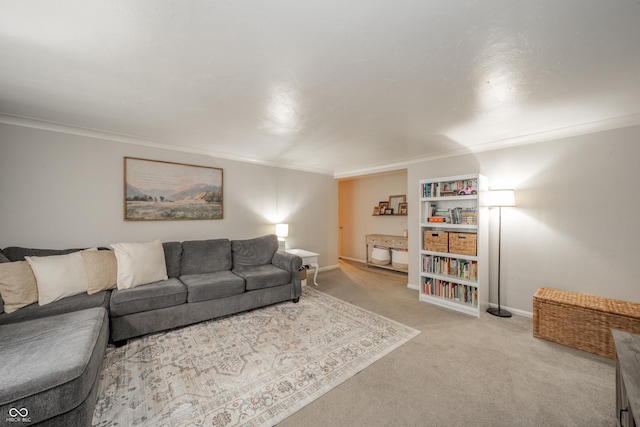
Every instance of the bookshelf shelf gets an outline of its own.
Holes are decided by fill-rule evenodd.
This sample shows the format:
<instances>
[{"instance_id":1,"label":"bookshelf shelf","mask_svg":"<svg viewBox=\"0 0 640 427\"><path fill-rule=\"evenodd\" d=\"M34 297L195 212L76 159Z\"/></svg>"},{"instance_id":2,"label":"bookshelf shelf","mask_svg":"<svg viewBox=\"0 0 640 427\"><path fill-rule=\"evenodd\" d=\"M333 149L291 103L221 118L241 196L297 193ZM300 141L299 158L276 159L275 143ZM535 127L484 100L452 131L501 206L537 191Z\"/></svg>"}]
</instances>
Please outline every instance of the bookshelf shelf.
<instances>
[{"instance_id":1,"label":"bookshelf shelf","mask_svg":"<svg viewBox=\"0 0 640 427\"><path fill-rule=\"evenodd\" d=\"M480 174L470 174L430 179L419 180L419 216L421 247L419 254L420 283L419 300L477 317L488 307L488 224L487 209L480 206L480 194L488 189L488 179Z\"/></svg>"},{"instance_id":2,"label":"bookshelf shelf","mask_svg":"<svg viewBox=\"0 0 640 427\"><path fill-rule=\"evenodd\" d=\"M477 225L469 224L455 224L437 225L437 223L421 223L421 227L434 227L434 225L437 227L442 227L453 230L459 229L466 230L477 230Z\"/></svg>"}]
</instances>

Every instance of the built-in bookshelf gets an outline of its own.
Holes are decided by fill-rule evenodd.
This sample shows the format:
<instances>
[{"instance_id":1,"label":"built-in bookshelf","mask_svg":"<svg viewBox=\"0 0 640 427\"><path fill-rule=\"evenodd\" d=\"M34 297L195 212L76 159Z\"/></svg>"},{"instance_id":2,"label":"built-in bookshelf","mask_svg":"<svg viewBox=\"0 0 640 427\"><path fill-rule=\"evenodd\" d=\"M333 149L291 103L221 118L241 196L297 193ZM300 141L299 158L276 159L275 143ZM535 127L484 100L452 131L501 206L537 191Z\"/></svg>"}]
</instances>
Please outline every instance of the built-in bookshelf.
<instances>
[{"instance_id":1,"label":"built-in bookshelf","mask_svg":"<svg viewBox=\"0 0 640 427\"><path fill-rule=\"evenodd\" d=\"M419 297L422 301L465 313L478 317L486 309L488 300L488 224L487 209L482 207L480 201L481 193L488 189L488 179L478 174L419 180L420 197L419 212L421 248L419 264L420 272L420 282Z\"/></svg>"}]
</instances>

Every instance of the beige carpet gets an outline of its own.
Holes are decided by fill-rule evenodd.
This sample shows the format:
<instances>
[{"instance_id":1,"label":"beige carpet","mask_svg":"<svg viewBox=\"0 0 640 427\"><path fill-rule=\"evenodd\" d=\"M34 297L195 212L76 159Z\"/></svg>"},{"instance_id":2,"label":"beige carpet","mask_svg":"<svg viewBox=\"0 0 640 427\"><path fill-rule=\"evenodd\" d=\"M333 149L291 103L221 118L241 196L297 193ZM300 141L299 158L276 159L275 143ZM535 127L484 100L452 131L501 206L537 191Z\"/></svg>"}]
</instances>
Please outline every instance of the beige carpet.
<instances>
[{"instance_id":1,"label":"beige carpet","mask_svg":"<svg viewBox=\"0 0 640 427\"><path fill-rule=\"evenodd\" d=\"M99 426L177 426L196 425L219 426L271 426L282 420L416 336L418 331L305 286L299 304L288 302L167 332L132 340L124 347L107 349L93 424Z\"/></svg>"}]
</instances>

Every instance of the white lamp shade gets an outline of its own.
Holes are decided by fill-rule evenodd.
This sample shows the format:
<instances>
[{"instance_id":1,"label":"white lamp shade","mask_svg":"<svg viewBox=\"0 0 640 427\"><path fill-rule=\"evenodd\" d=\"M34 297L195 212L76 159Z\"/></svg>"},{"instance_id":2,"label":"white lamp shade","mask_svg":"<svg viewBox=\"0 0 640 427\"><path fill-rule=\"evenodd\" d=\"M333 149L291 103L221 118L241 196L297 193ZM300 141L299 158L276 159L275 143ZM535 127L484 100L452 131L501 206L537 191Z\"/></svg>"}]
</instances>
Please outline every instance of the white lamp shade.
<instances>
[{"instance_id":1,"label":"white lamp shade","mask_svg":"<svg viewBox=\"0 0 640 427\"><path fill-rule=\"evenodd\" d=\"M515 197L514 190L492 190L484 193L483 205L487 207L511 207L515 206Z\"/></svg>"},{"instance_id":2,"label":"white lamp shade","mask_svg":"<svg viewBox=\"0 0 640 427\"><path fill-rule=\"evenodd\" d=\"M283 238L288 236L288 224L284 223L278 223L280 224L276 224L276 235L279 237Z\"/></svg>"}]
</instances>

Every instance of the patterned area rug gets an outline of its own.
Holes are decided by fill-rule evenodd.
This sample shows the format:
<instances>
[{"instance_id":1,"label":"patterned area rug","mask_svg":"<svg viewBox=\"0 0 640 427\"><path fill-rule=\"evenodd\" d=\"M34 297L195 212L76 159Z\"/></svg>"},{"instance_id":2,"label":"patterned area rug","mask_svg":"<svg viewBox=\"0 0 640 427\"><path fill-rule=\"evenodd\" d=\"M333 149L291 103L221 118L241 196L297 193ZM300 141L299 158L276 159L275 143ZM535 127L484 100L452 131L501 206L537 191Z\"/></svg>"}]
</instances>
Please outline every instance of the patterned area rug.
<instances>
[{"instance_id":1,"label":"patterned area rug","mask_svg":"<svg viewBox=\"0 0 640 427\"><path fill-rule=\"evenodd\" d=\"M418 331L305 286L299 304L288 302L133 340L119 348L108 347L105 359L93 422L95 426L176 426L196 425L219 426L272 426L362 370L417 335Z\"/></svg>"}]
</instances>

